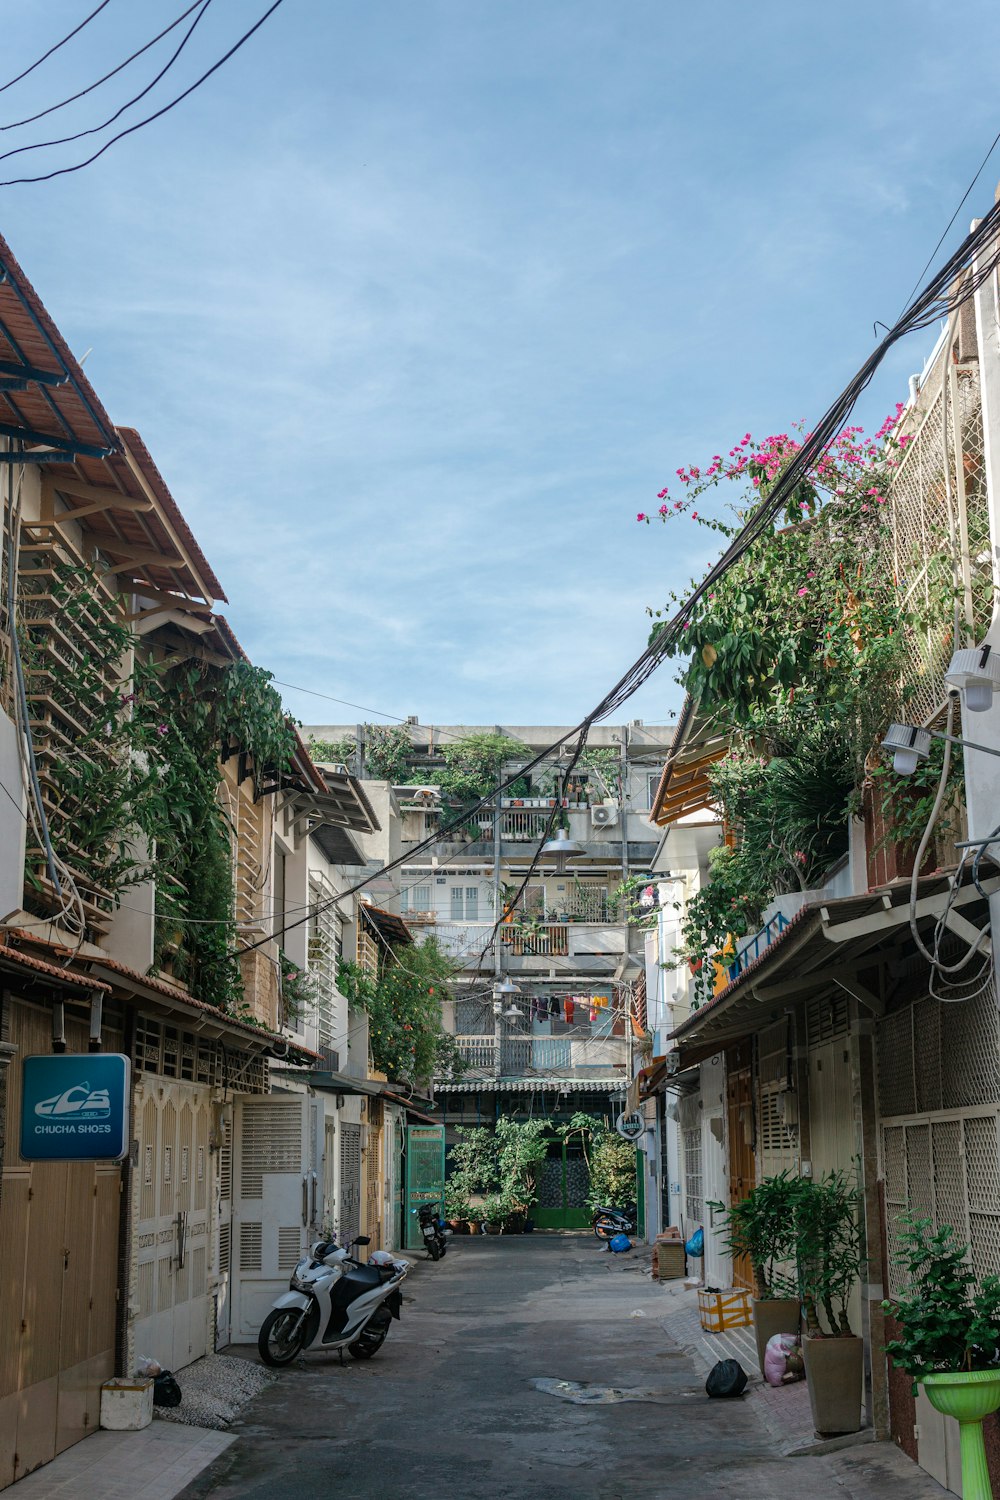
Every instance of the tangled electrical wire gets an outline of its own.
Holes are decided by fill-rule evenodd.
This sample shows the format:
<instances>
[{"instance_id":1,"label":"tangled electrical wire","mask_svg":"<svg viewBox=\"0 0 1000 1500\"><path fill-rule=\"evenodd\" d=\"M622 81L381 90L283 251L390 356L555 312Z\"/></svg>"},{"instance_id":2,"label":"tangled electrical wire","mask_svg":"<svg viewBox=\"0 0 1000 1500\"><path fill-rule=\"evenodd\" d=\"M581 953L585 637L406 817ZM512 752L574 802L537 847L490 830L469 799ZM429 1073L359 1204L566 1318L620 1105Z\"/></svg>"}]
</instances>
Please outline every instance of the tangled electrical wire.
<instances>
[{"instance_id":1,"label":"tangled electrical wire","mask_svg":"<svg viewBox=\"0 0 1000 1500\"><path fill-rule=\"evenodd\" d=\"M933 326L970 299L1000 265L1000 205L997 201L909 304L800 446L785 469L716 562L671 617L656 630L645 649L594 708L565 735L500 782L496 789L378 871L383 877L467 822L477 813L495 802L513 781L554 756L563 746L576 741L566 775L577 765L592 727L621 708L651 677L676 646L702 598L763 537L789 505L800 484L846 424L856 404L892 348L906 335ZM561 809L551 809L539 846L516 895L521 894L535 870ZM495 943L498 928L517 900L515 896L498 916L483 954ZM237 950L237 958L274 939L273 933ZM340 894L339 900L356 893L374 878L370 876ZM310 920L308 914L292 927Z\"/></svg>"}]
</instances>

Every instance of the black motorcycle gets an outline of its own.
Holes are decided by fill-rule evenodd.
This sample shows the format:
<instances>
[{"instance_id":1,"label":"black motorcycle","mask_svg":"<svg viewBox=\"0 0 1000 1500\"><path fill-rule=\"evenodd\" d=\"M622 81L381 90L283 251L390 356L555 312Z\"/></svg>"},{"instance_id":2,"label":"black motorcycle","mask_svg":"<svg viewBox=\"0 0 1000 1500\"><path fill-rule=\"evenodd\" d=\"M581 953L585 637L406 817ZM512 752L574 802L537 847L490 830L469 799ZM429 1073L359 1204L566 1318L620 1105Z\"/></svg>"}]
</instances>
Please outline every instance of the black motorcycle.
<instances>
[{"instance_id":1,"label":"black motorcycle","mask_svg":"<svg viewBox=\"0 0 1000 1500\"><path fill-rule=\"evenodd\" d=\"M431 1259L436 1262L446 1253L448 1237L450 1233L438 1212L440 1200L436 1202L424 1204L411 1211L417 1213L425 1247Z\"/></svg>"},{"instance_id":2,"label":"black motorcycle","mask_svg":"<svg viewBox=\"0 0 1000 1500\"><path fill-rule=\"evenodd\" d=\"M630 1235L635 1232L637 1225L637 1205L633 1202L620 1208L612 1207L597 1207L592 1218L592 1227L596 1237L607 1242L618 1233Z\"/></svg>"}]
</instances>

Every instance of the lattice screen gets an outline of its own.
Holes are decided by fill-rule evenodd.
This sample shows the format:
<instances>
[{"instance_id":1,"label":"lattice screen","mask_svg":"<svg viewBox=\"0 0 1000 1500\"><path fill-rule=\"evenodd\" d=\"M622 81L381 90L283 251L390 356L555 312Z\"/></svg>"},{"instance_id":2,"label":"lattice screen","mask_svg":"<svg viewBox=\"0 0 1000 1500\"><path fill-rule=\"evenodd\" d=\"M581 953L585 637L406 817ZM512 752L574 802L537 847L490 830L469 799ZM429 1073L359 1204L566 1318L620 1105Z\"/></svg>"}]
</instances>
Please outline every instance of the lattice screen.
<instances>
[{"instance_id":1,"label":"lattice screen","mask_svg":"<svg viewBox=\"0 0 1000 1500\"><path fill-rule=\"evenodd\" d=\"M879 1023L877 1044L882 1157L890 1262L898 1246L899 1219L904 1215L930 1218L936 1227L951 1224L959 1240L969 1244L976 1274L1000 1274L1000 1034L995 991L992 987L976 1000L946 1006L927 998L888 1016ZM898 1291L899 1273L890 1265L889 1288Z\"/></svg>"},{"instance_id":2,"label":"lattice screen","mask_svg":"<svg viewBox=\"0 0 1000 1500\"><path fill-rule=\"evenodd\" d=\"M908 607L922 618L908 670L908 722L919 722L934 715L945 695L943 676L953 649L951 634L953 593L957 589L963 632L970 642L980 638L992 614L992 581L984 471L981 402L977 364L954 365L947 350L937 362L921 397L922 415L907 449L891 486L883 558Z\"/></svg>"}]
</instances>

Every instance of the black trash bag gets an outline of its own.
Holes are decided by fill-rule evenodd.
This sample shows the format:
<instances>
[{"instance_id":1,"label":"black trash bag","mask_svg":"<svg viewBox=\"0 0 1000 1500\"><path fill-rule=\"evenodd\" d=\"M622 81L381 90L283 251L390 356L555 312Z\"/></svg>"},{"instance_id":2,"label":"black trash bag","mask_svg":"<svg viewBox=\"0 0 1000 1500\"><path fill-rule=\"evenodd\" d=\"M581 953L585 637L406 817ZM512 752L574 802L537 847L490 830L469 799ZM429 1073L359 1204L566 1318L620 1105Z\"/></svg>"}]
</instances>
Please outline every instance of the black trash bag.
<instances>
[{"instance_id":1,"label":"black trash bag","mask_svg":"<svg viewBox=\"0 0 1000 1500\"><path fill-rule=\"evenodd\" d=\"M181 1389L172 1372L167 1369L154 1378L153 1389L153 1399L154 1405L166 1407L178 1407L182 1401L182 1394Z\"/></svg>"},{"instance_id":2,"label":"black trash bag","mask_svg":"<svg viewBox=\"0 0 1000 1500\"><path fill-rule=\"evenodd\" d=\"M743 1394L748 1382L747 1374L736 1359L727 1359L716 1363L708 1375L705 1388L708 1396L726 1398L737 1397Z\"/></svg>"}]
</instances>

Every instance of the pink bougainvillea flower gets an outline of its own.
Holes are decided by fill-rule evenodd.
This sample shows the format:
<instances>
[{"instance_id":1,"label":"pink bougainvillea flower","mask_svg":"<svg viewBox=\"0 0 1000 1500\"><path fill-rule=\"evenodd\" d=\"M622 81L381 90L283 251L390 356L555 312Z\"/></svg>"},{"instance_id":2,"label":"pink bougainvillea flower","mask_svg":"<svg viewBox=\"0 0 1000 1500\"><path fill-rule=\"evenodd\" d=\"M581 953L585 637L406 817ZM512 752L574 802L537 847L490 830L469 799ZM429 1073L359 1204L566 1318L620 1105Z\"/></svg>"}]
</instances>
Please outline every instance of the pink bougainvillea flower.
<instances>
[{"instance_id":1,"label":"pink bougainvillea flower","mask_svg":"<svg viewBox=\"0 0 1000 1500\"><path fill-rule=\"evenodd\" d=\"M164 722L156 726L156 733L161 736L165 736L168 732L168 727Z\"/></svg>"},{"instance_id":2,"label":"pink bougainvillea flower","mask_svg":"<svg viewBox=\"0 0 1000 1500\"><path fill-rule=\"evenodd\" d=\"M645 513L639 511L636 518L637 522L641 522L647 519Z\"/></svg>"},{"instance_id":3,"label":"pink bougainvillea flower","mask_svg":"<svg viewBox=\"0 0 1000 1500\"><path fill-rule=\"evenodd\" d=\"M807 586L803 585L797 592L797 596L801 597L806 595L810 592Z\"/></svg>"},{"instance_id":4,"label":"pink bougainvillea flower","mask_svg":"<svg viewBox=\"0 0 1000 1500\"><path fill-rule=\"evenodd\" d=\"M698 513L696 512L692 512L692 519L698 519Z\"/></svg>"}]
</instances>

